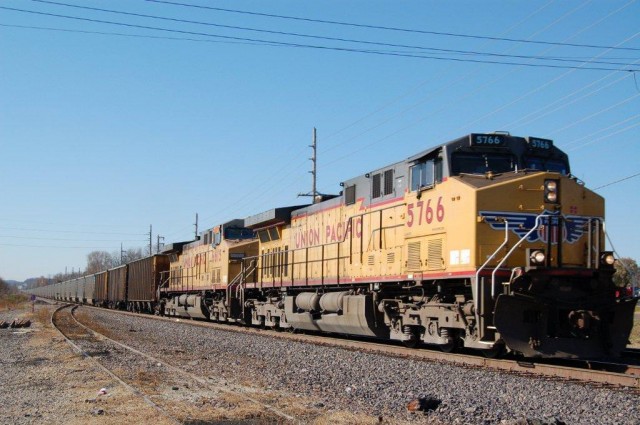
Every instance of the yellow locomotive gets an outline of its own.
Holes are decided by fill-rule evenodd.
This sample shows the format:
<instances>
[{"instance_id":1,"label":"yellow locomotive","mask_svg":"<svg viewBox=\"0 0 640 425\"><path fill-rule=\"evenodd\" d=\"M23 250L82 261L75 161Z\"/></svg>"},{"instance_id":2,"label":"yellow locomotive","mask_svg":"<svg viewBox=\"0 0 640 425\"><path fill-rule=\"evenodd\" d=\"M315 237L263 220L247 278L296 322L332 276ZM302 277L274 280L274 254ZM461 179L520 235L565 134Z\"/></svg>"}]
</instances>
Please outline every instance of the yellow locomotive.
<instances>
[{"instance_id":1,"label":"yellow locomotive","mask_svg":"<svg viewBox=\"0 0 640 425\"><path fill-rule=\"evenodd\" d=\"M260 325L384 338L401 341L411 346L421 342L436 345L447 351L459 346L477 349L492 355L507 349L529 356L552 357L595 357L618 354L626 345L632 325L636 298L616 299L613 277L613 253L605 251L604 200L571 175L568 158L551 140L497 133L493 134L472 134L427 150L412 157L343 182L342 194L302 207L277 208L245 219L244 225L256 231L259 243L256 256L246 255L236 288L228 293L227 304L240 306L236 320Z\"/></svg>"},{"instance_id":2,"label":"yellow locomotive","mask_svg":"<svg viewBox=\"0 0 640 425\"><path fill-rule=\"evenodd\" d=\"M168 273L163 277L163 283L159 289L161 302L160 307L160 314L216 320L235 321L237 307L226 302L227 299L238 299L227 294L230 287L237 287L241 274L243 257L255 257L258 252L258 244L253 231L243 226L243 220L235 219L205 231L196 241L169 244L162 253L170 255L170 265Z\"/></svg>"}]
</instances>

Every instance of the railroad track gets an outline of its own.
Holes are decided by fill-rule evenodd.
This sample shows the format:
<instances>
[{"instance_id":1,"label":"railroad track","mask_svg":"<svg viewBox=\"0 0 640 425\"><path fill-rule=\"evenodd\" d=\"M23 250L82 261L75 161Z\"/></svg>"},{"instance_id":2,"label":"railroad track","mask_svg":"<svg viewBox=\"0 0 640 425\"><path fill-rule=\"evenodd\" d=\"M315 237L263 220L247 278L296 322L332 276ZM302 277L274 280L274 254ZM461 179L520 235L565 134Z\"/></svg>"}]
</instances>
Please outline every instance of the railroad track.
<instances>
[{"instance_id":1,"label":"railroad track","mask_svg":"<svg viewBox=\"0 0 640 425\"><path fill-rule=\"evenodd\" d=\"M144 315L122 311L98 309L102 311L147 318L151 320L179 321L192 326L208 327L227 331L251 333L266 336L353 350L424 361L447 363L458 366L493 370L522 375L579 382L614 388L625 388L640 392L640 366L624 362L624 358L608 361L587 361L583 360L543 361L527 359L494 359L470 354L446 353L430 349L411 349L401 346L367 340L347 340L324 335L286 333L267 330L201 321ZM640 350L627 351L640 355ZM82 306L92 308L97 307Z\"/></svg>"},{"instance_id":2,"label":"railroad track","mask_svg":"<svg viewBox=\"0 0 640 425\"><path fill-rule=\"evenodd\" d=\"M103 334L80 322L73 313L78 306L64 305L55 310L51 319L52 324L64 337L67 342L77 351L92 361L134 395L141 398L171 422L178 424L199 422L208 420L206 409L202 409L202 404L194 404L191 395L196 392L200 397L219 398L220 394L230 394L242 398L244 402L257 404L260 409L268 412L264 419L272 423L296 423L295 418L279 409L250 396L244 388L230 385L211 376L205 377L196 375L178 366L110 338ZM184 398L180 398L179 388L188 388Z\"/></svg>"}]
</instances>

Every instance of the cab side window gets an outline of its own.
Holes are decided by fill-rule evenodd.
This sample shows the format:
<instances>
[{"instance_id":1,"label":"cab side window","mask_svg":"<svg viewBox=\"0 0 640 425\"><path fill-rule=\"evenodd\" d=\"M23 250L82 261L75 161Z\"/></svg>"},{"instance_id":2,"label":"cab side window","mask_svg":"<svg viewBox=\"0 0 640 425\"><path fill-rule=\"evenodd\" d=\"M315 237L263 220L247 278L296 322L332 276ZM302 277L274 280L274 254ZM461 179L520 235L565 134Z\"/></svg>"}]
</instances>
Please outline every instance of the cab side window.
<instances>
[{"instance_id":1,"label":"cab side window","mask_svg":"<svg viewBox=\"0 0 640 425\"><path fill-rule=\"evenodd\" d=\"M419 163L411 167L411 191L415 191L424 188L432 187L434 185L436 176L435 173L436 168L434 160L428 160Z\"/></svg>"}]
</instances>

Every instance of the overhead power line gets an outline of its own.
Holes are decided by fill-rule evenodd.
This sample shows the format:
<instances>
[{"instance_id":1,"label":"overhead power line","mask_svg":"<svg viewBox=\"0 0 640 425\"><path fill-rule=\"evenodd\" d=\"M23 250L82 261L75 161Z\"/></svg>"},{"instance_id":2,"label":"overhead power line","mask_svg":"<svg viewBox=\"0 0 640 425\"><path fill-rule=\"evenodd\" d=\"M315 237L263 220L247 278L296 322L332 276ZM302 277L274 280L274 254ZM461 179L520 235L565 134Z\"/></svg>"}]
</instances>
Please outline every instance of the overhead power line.
<instances>
[{"instance_id":1,"label":"overhead power line","mask_svg":"<svg viewBox=\"0 0 640 425\"><path fill-rule=\"evenodd\" d=\"M528 55L521 55L505 54L467 50L448 49L413 45L400 44L336 37L323 36L307 34L263 29L221 24L209 22L197 21L130 12L65 3L46 0L30 0L34 2L101 12L152 19L165 21L198 25L237 30L255 32L276 35L281 35L329 41L334 41L386 47L421 50L442 53L449 53L462 55L483 56L537 60L542 60L562 62L587 62L582 60L569 58L557 57L548 57ZM613 62L605 61L589 61L589 63L628 66L628 63Z\"/></svg>"},{"instance_id":2,"label":"overhead power line","mask_svg":"<svg viewBox=\"0 0 640 425\"><path fill-rule=\"evenodd\" d=\"M633 178L640 176L640 173L636 173L636 174L626 177L623 178L606 184L595 188L594 190L596 190L613 185L630 179Z\"/></svg>"},{"instance_id":3,"label":"overhead power line","mask_svg":"<svg viewBox=\"0 0 640 425\"><path fill-rule=\"evenodd\" d=\"M640 69L628 69L563 65L517 62L507 62L503 61L447 57L383 51L358 49L352 48L324 46L256 39L243 37L226 36L217 34L205 33L126 23L73 16L6 7L0 7L0 9L32 14L76 20L80 21L114 25L132 28L137 28L183 34L219 38L229 40L249 41L262 43L266 45L305 48L322 50L369 54L385 56L390 56L432 60L451 61L469 63L481 63L499 65L519 66L541 68L569 69L599 71L619 71L636 72Z\"/></svg>"},{"instance_id":4,"label":"overhead power line","mask_svg":"<svg viewBox=\"0 0 640 425\"><path fill-rule=\"evenodd\" d=\"M255 43L235 41L215 40L196 38L175 37L134 34L112 32L100 31L95 31L71 29L47 27L22 25L4 24L0 22L0 26L5 27L15 28L32 29L49 31L88 34L105 35L112 36L136 38L182 41L200 42L209 43L237 44L252 45L263 45L266 43Z\"/></svg>"},{"instance_id":5,"label":"overhead power line","mask_svg":"<svg viewBox=\"0 0 640 425\"><path fill-rule=\"evenodd\" d=\"M496 37L433 31L412 29L363 24L348 22L316 19L312 18L300 17L263 13L216 7L161 0L143 0L148 2L169 5L209 10L274 18L345 26L391 31L424 34L454 37L497 41L560 46L604 49L635 51L640 51L640 48L624 47L614 47L610 46L544 41L520 39L500 37Z\"/></svg>"},{"instance_id":6,"label":"overhead power line","mask_svg":"<svg viewBox=\"0 0 640 425\"><path fill-rule=\"evenodd\" d=\"M10 244L0 243L0 246L20 247L35 248L45 248L49 249L53 248L60 249L92 249L99 250L116 249L115 246L106 247L102 246L65 246L43 245L37 245L15 244Z\"/></svg>"},{"instance_id":7,"label":"overhead power line","mask_svg":"<svg viewBox=\"0 0 640 425\"><path fill-rule=\"evenodd\" d=\"M44 233L60 233L83 234L105 235L128 236L143 236L147 234L139 233L131 233L109 232L104 232L82 231L56 230L48 229L26 228L6 227L2 226L4 227L0 227L0 230L30 231L34 231Z\"/></svg>"},{"instance_id":8,"label":"overhead power line","mask_svg":"<svg viewBox=\"0 0 640 425\"><path fill-rule=\"evenodd\" d=\"M62 241L85 242L130 242L147 242L144 240L131 240L109 239L79 239L57 238L48 238L40 237L24 236L4 235L0 235L0 239L4 238L19 239L39 240Z\"/></svg>"}]
</instances>

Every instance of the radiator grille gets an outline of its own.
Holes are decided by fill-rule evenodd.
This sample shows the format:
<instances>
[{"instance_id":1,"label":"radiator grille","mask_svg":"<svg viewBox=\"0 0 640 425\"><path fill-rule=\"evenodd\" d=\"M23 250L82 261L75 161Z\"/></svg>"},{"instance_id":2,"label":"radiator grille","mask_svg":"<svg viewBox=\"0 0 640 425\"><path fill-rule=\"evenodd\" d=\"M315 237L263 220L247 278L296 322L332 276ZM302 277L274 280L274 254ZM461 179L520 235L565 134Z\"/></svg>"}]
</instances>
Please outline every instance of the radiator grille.
<instances>
[{"instance_id":1,"label":"radiator grille","mask_svg":"<svg viewBox=\"0 0 640 425\"><path fill-rule=\"evenodd\" d=\"M442 239L433 239L428 242L428 250L427 269L442 269Z\"/></svg>"},{"instance_id":2,"label":"radiator grille","mask_svg":"<svg viewBox=\"0 0 640 425\"><path fill-rule=\"evenodd\" d=\"M408 248L408 257L407 266L408 270L420 270L422 263L420 255L421 247L421 242L411 242L407 244Z\"/></svg>"},{"instance_id":3,"label":"radiator grille","mask_svg":"<svg viewBox=\"0 0 640 425\"><path fill-rule=\"evenodd\" d=\"M395 261L395 254L394 252L391 252L387 253L387 263L389 264L393 264Z\"/></svg>"}]
</instances>

